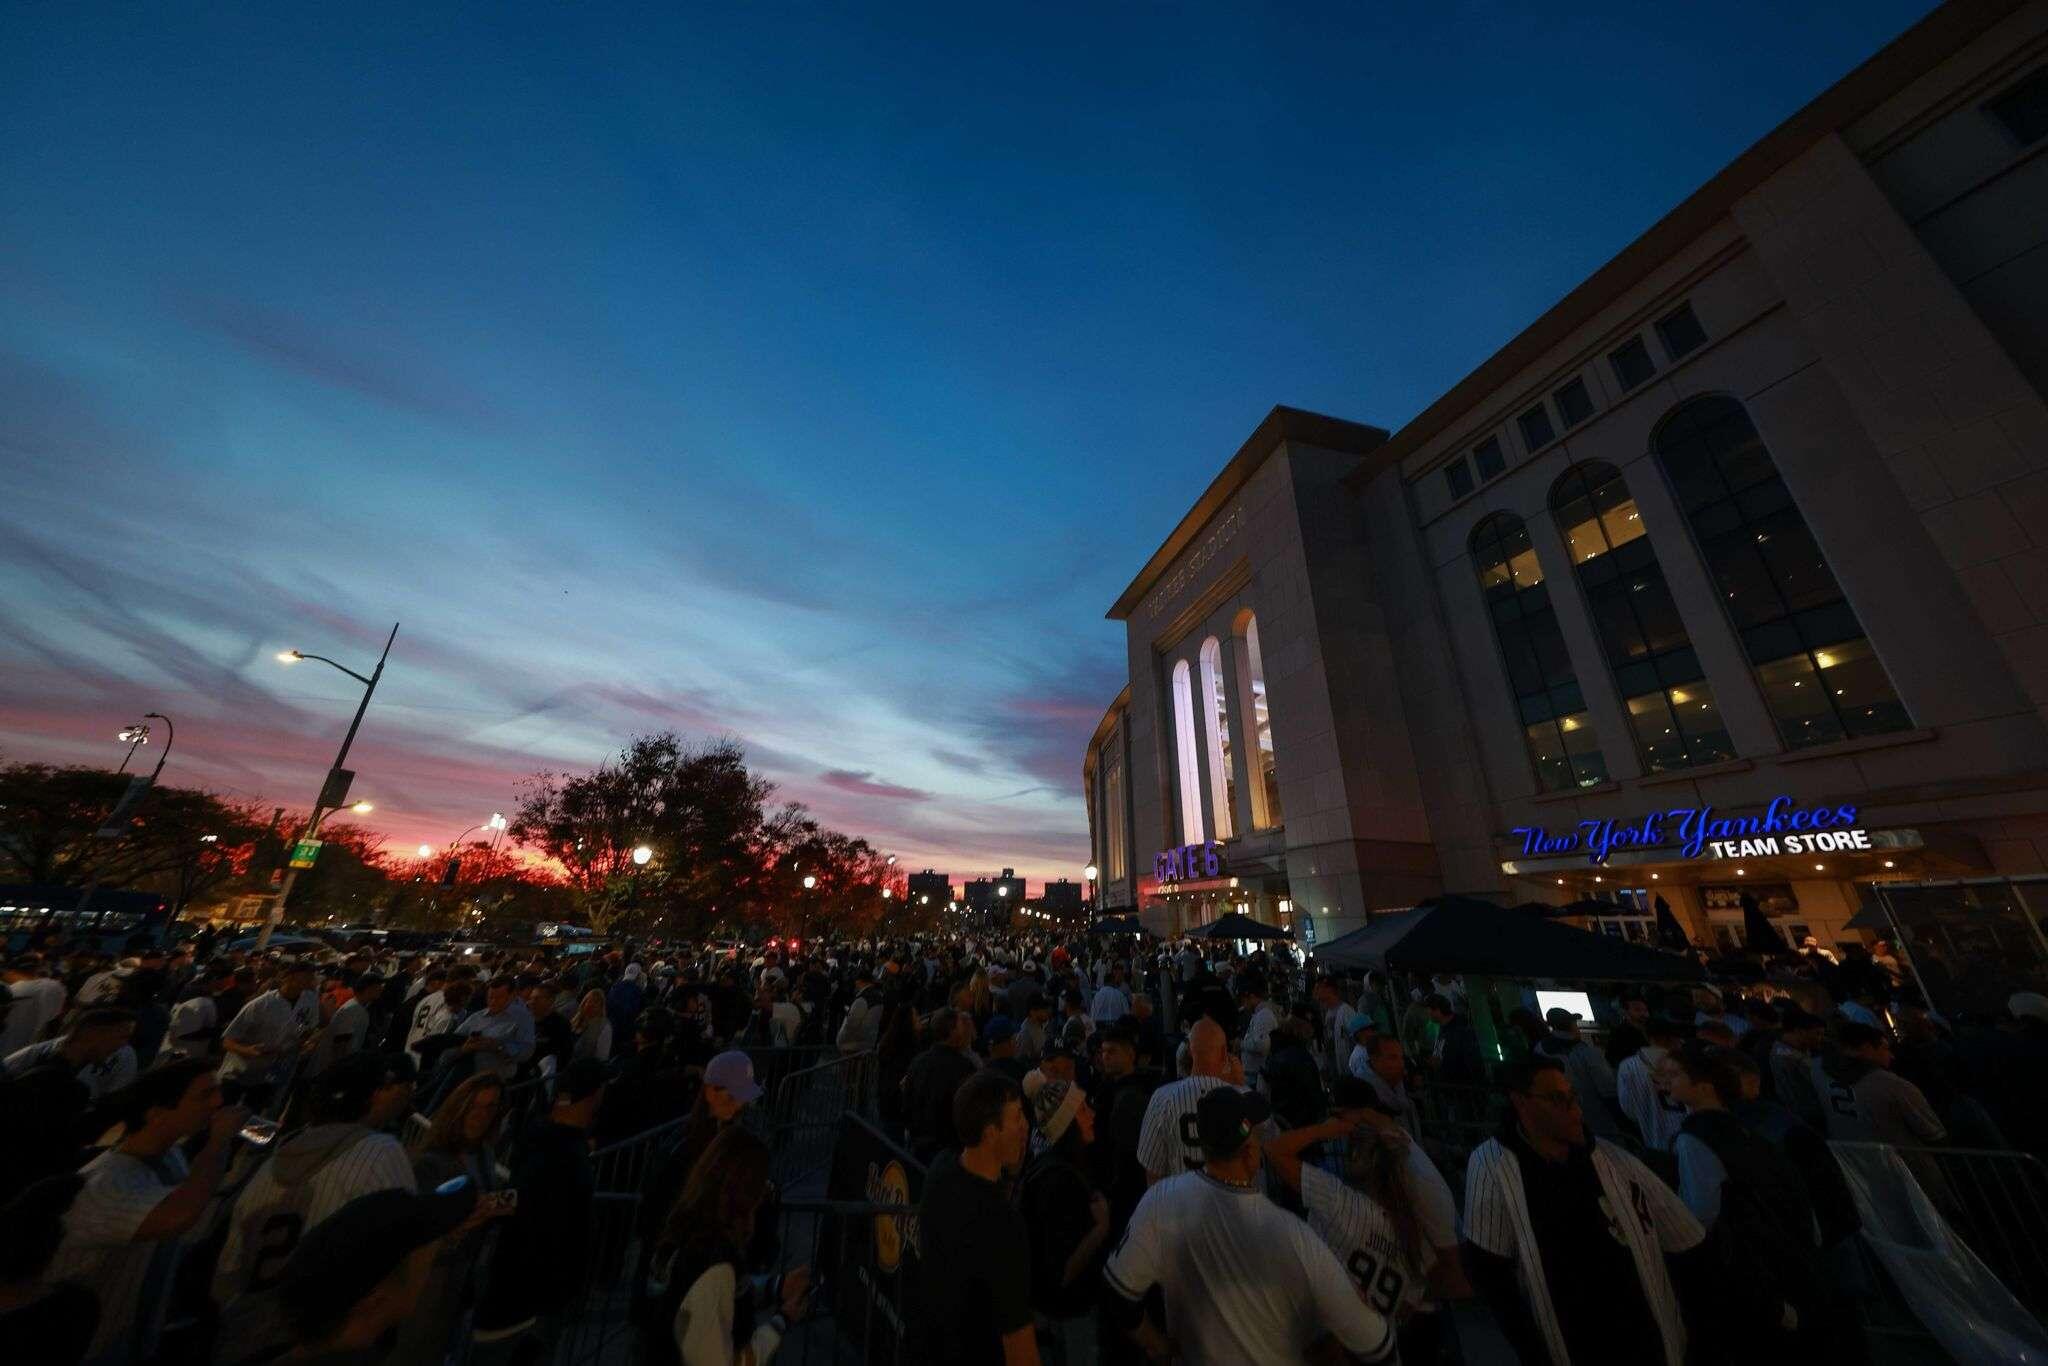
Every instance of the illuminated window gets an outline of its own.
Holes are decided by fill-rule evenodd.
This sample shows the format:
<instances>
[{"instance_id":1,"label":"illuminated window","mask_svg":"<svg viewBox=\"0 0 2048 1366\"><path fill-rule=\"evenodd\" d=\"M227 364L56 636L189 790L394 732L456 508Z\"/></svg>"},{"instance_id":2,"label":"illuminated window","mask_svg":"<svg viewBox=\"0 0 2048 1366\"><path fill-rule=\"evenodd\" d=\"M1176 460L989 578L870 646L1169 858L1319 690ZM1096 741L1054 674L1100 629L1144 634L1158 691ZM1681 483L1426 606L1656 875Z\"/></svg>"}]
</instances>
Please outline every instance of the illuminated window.
<instances>
[{"instance_id":1,"label":"illuminated window","mask_svg":"<svg viewBox=\"0 0 2048 1366\"><path fill-rule=\"evenodd\" d=\"M1112 882L1126 876L1126 830L1124 808L1124 773L1120 756L1109 759L1104 782L1105 827L1106 835L1106 878Z\"/></svg>"},{"instance_id":2,"label":"illuminated window","mask_svg":"<svg viewBox=\"0 0 2048 1366\"><path fill-rule=\"evenodd\" d=\"M1793 748L1909 728L1911 722L1765 445L1739 402L1717 395L1693 400L1670 414L1658 429L1653 445L1744 646L1784 743Z\"/></svg>"},{"instance_id":3,"label":"illuminated window","mask_svg":"<svg viewBox=\"0 0 2048 1366\"><path fill-rule=\"evenodd\" d=\"M1736 757L1717 705L1622 476L1610 465L1591 461L1568 470L1552 491L1552 504L1594 624L1628 714L1647 772L1658 772Z\"/></svg>"},{"instance_id":4,"label":"illuminated window","mask_svg":"<svg viewBox=\"0 0 2048 1366\"><path fill-rule=\"evenodd\" d=\"M1214 838L1224 841L1232 837L1234 826L1235 780L1223 669L1218 638L1212 636L1203 643L1199 656L1203 710L1207 733L1207 760Z\"/></svg>"},{"instance_id":5,"label":"illuminated window","mask_svg":"<svg viewBox=\"0 0 2048 1366\"><path fill-rule=\"evenodd\" d=\"M1256 619L1248 610L1240 614L1236 621L1238 686L1244 731L1251 741L1248 762L1253 828L1262 830L1281 825L1284 819L1279 787L1267 689Z\"/></svg>"},{"instance_id":6,"label":"illuminated window","mask_svg":"<svg viewBox=\"0 0 2048 1366\"><path fill-rule=\"evenodd\" d=\"M1190 667L1185 659L1174 664L1172 676L1182 843L1195 843L1205 840L1200 791L1200 762L1197 752L1197 739Z\"/></svg>"},{"instance_id":7,"label":"illuminated window","mask_svg":"<svg viewBox=\"0 0 2048 1366\"><path fill-rule=\"evenodd\" d=\"M1542 787L1551 791L1590 786L1606 781L1609 775L1525 526L1519 517L1499 512L1481 522L1472 533L1471 552L1518 710L1528 752Z\"/></svg>"}]
</instances>

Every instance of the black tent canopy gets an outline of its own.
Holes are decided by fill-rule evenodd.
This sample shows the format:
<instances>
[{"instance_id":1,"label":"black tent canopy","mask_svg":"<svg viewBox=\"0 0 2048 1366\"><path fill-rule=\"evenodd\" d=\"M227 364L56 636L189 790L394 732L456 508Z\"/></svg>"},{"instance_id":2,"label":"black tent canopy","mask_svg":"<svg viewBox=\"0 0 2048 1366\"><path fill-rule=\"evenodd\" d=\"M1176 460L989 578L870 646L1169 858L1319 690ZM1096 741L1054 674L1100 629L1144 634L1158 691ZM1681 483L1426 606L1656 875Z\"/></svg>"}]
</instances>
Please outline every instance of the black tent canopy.
<instances>
[{"instance_id":1,"label":"black tent canopy","mask_svg":"<svg viewBox=\"0 0 2048 1366\"><path fill-rule=\"evenodd\" d=\"M1188 932L1191 937L1221 940L1285 940L1293 938L1287 930L1261 922L1241 913L1234 912Z\"/></svg>"},{"instance_id":2,"label":"black tent canopy","mask_svg":"<svg viewBox=\"0 0 2048 1366\"><path fill-rule=\"evenodd\" d=\"M1316 949L1317 965L1341 969L1467 974L1512 978L1637 981L1699 981L1706 975L1694 959L1563 925L1473 898L1444 897L1377 920Z\"/></svg>"}]
</instances>

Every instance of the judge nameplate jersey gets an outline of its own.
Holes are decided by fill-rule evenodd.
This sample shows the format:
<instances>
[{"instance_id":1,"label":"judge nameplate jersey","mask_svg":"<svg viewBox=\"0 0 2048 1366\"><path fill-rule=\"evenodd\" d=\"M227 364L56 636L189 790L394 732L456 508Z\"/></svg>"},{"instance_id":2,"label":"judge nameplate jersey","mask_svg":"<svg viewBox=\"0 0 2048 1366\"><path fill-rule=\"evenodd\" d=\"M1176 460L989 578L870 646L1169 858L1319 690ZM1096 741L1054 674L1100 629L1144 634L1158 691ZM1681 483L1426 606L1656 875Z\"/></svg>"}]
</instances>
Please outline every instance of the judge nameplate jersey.
<instances>
[{"instance_id":1,"label":"judge nameplate jersey","mask_svg":"<svg viewBox=\"0 0 2048 1366\"><path fill-rule=\"evenodd\" d=\"M1301 1192L1309 1226L1334 1252L1371 1308L1392 1319L1423 1301L1429 1264L1436 1255L1422 1238L1422 1266L1412 1265L1390 1216L1375 1201L1331 1173L1307 1163L1301 1171Z\"/></svg>"}]
</instances>

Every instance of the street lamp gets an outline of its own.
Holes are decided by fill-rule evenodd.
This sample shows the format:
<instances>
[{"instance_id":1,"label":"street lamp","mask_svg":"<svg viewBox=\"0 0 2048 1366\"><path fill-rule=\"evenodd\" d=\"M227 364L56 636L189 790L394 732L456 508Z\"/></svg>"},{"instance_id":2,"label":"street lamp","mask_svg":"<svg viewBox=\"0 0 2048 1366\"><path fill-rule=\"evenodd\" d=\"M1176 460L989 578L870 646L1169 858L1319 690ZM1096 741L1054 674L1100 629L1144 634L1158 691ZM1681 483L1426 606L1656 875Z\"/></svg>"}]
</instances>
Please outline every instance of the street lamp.
<instances>
[{"instance_id":1,"label":"street lamp","mask_svg":"<svg viewBox=\"0 0 2048 1366\"><path fill-rule=\"evenodd\" d=\"M1099 873L1097 865L1090 863L1084 867L1083 873L1089 912L1093 914L1098 908L1099 898L1096 893L1095 888Z\"/></svg>"},{"instance_id":2,"label":"street lamp","mask_svg":"<svg viewBox=\"0 0 2048 1366\"><path fill-rule=\"evenodd\" d=\"M637 866L644 866L651 861L654 852L649 845L642 844L634 848L631 853L632 862Z\"/></svg>"},{"instance_id":3,"label":"street lamp","mask_svg":"<svg viewBox=\"0 0 2048 1366\"><path fill-rule=\"evenodd\" d=\"M802 885L807 890L811 890L815 888L817 884L816 876L807 874L802 879Z\"/></svg>"},{"instance_id":4,"label":"street lamp","mask_svg":"<svg viewBox=\"0 0 2048 1366\"><path fill-rule=\"evenodd\" d=\"M884 887L881 892L882 899L889 900L893 898L893 893L892 889Z\"/></svg>"},{"instance_id":5,"label":"street lamp","mask_svg":"<svg viewBox=\"0 0 2048 1366\"><path fill-rule=\"evenodd\" d=\"M347 785L353 778L344 768L348 753L381 675L399 626L395 623L373 672L366 677L331 659L293 649L280 652L276 658L287 666L309 659L328 664L364 685L364 692L316 801L303 839L313 839L325 814L345 799ZM255 945L257 951L264 949L284 915L299 869L287 867L284 879Z\"/></svg>"},{"instance_id":6,"label":"street lamp","mask_svg":"<svg viewBox=\"0 0 2048 1366\"><path fill-rule=\"evenodd\" d=\"M432 845L423 843L418 846L417 855L420 859L426 859L432 856L434 851Z\"/></svg>"}]
</instances>

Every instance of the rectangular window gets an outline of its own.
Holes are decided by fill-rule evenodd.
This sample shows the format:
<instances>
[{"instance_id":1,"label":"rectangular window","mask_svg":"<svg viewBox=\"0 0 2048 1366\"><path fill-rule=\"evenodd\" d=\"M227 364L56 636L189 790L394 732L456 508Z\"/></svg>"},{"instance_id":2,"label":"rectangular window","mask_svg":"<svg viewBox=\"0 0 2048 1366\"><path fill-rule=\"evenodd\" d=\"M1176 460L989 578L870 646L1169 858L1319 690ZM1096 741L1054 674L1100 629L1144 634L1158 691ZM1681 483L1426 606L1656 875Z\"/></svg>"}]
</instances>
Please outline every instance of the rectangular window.
<instances>
[{"instance_id":1,"label":"rectangular window","mask_svg":"<svg viewBox=\"0 0 2048 1366\"><path fill-rule=\"evenodd\" d=\"M1461 499L1470 493L1475 486L1470 469L1465 458L1461 456L1445 468L1446 481L1453 499Z\"/></svg>"},{"instance_id":2,"label":"rectangular window","mask_svg":"<svg viewBox=\"0 0 2048 1366\"><path fill-rule=\"evenodd\" d=\"M1610 363L1620 389L1625 392L1631 390L1655 375L1656 367L1648 349L1640 336L1636 336L1609 355Z\"/></svg>"},{"instance_id":3,"label":"rectangular window","mask_svg":"<svg viewBox=\"0 0 2048 1366\"><path fill-rule=\"evenodd\" d=\"M1543 405L1539 404L1520 414L1517 420L1525 447L1530 453L1550 444L1555 435L1549 416Z\"/></svg>"},{"instance_id":4,"label":"rectangular window","mask_svg":"<svg viewBox=\"0 0 2048 1366\"><path fill-rule=\"evenodd\" d=\"M1594 412L1594 405L1582 380L1575 378L1554 392L1553 396L1566 429L1576 426L1590 418Z\"/></svg>"},{"instance_id":5,"label":"rectangular window","mask_svg":"<svg viewBox=\"0 0 2048 1366\"><path fill-rule=\"evenodd\" d=\"M1472 450L1472 458L1481 482L1490 480L1500 475L1504 469L1504 457L1498 438L1490 437Z\"/></svg>"},{"instance_id":6,"label":"rectangular window","mask_svg":"<svg viewBox=\"0 0 2048 1366\"><path fill-rule=\"evenodd\" d=\"M1707 338L1688 302L1658 322L1656 327L1667 354L1673 360L1683 357L1704 344Z\"/></svg>"},{"instance_id":7,"label":"rectangular window","mask_svg":"<svg viewBox=\"0 0 2048 1366\"><path fill-rule=\"evenodd\" d=\"M1990 102L1986 107L2022 148L2048 137L2048 68L2043 68Z\"/></svg>"},{"instance_id":8,"label":"rectangular window","mask_svg":"<svg viewBox=\"0 0 2048 1366\"><path fill-rule=\"evenodd\" d=\"M1106 875L1109 882L1123 879L1126 871L1126 832L1124 812L1124 776L1120 758L1109 765L1104 784L1104 802L1106 807L1107 857Z\"/></svg>"}]
</instances>

